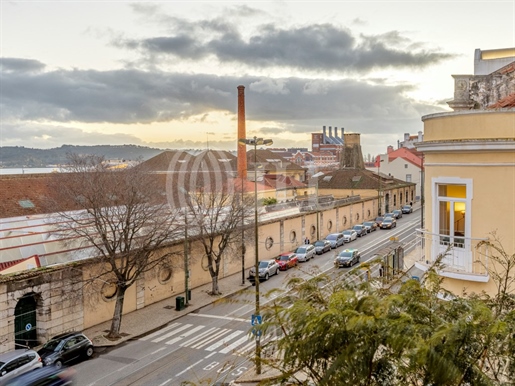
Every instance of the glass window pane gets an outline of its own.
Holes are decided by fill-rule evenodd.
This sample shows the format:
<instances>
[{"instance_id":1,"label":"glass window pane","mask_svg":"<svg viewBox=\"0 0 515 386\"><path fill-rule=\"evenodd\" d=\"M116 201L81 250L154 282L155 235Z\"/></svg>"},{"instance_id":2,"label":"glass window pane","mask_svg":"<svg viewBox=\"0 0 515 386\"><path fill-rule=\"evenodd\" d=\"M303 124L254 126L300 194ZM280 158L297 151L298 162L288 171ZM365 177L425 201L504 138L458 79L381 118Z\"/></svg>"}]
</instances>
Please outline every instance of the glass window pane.
<instances>
[{"instance_id":1,"label":"glass window pane","mask_svg":"<svg viewBox=\"0 0 515 386\"><path fill-rule=\"evenodd\" d=\"M444 235L449 235L450 233L450 202L446 202L444 201L439 203L439 234Z\"/></svg>"}]
</instances>

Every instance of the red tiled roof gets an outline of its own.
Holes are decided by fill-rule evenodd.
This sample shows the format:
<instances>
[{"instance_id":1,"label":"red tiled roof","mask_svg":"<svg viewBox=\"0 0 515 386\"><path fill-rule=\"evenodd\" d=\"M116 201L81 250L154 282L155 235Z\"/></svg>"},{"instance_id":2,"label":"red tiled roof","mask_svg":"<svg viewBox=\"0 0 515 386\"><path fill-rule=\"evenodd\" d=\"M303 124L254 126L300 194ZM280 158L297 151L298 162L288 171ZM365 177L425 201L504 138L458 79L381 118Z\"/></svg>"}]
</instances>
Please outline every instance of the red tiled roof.
<instances>
[{"instance_id":1,"label":"red tiled roof","mask_svg":"<svg viewBox=\"0 0 515 386\"><path fill-rule=\"evenodd\" d=\"M29 259L34 258L36 263L39 268L40 266L39 257L38 255L34 255L26 258L10 261L4 262L0 262L0 272L6 269L16 265L20 263Z\"/></svg>"},{"instance_id":2,"label":"red tiled roof","mask_svg":"<svg viewBox=\"0 0 515 386\"><path fill-rule=\"evenodd\" d=\"M487 107L488 109L505 108L510 108L515 107L515 93L513 93L501 99L495 103Z\"/></svg>"}]
</instances>

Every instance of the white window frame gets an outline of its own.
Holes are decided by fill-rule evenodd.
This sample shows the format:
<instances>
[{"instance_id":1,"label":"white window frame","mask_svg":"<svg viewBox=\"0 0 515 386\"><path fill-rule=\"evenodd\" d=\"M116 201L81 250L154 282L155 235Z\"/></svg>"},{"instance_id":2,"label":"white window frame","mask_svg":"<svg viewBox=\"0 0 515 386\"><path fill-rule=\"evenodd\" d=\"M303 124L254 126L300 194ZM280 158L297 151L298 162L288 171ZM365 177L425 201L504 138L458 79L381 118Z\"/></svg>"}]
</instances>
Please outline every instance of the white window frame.
<instances>
[{"instance_id":1,"label":"white window frame","mask_svg":"<svg viewBox=\"0 0 515 386\"><path fill-rule=\"evenodd\" d=\"M455 177L434 177L431 182L432 204L432 234L439 234L439 227L440 223L439 218L439 202L452 202L453 205L458 202L465 203L465 218L464 239L463 248L459 248L455 246L454 250L462 250L464 254L465 258L464 264L458 264L466 270L471 270L473 262L472 260L471 245L472 206L473 192L473 179L467 179ZM446 197L438 197L438 185L465 185L466 189L466 198ZM434 260L442 251L433 247L431 253ZM452 243L454 239L455 235L449 235L450 241ZM451 210L451 224L453 221L453 213Z\"/></svg>"}]
</instances>

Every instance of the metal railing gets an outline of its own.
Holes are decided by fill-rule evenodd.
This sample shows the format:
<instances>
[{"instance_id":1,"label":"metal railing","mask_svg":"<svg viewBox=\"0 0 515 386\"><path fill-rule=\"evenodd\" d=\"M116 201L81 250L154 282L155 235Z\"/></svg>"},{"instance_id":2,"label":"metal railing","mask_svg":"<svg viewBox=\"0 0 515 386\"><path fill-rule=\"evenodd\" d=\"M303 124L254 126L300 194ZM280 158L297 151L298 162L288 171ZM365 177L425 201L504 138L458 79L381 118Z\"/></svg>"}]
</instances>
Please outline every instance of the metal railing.
<instances>
[{"instance_id":1,"label":"metal railing","mask_svg":"<svg viewBox=\"0 0 515 386\"><path fill-rule=\"evenodd\" d=\"M443 265L439 271L486 276L488 273L488 268L490 252L489 246L484 244L478 247L479 242L488 240L488 238L469 238L462 236L454 236L431 233L425 230L417 229L417 246L414 248L419 250L420 254L417 262L429 266L435 263L438 258L443 255L441 262Z\"/></svg>"}]
</instances>

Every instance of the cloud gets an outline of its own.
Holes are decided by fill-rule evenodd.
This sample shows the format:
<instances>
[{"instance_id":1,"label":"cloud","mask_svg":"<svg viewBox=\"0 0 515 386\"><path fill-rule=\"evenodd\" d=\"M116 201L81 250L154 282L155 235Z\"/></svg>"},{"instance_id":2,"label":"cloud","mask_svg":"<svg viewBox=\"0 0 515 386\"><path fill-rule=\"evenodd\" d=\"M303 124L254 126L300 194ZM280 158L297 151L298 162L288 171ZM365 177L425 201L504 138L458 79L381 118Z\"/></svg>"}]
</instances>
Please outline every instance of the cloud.
<instances>
[{"instance_id":1,"label":"cloud","mask_svg":"<svg viewBox=\"0 0 515 386\"><path fill-rule=\"evenodd\" d=\"M272 24L263 24L256 26L249 36L243 37L243 31L248 34L248 30L240 30L226 19L216 18L197 21L190 21L174 17L169 19L170 36L161 36L142 39L127 39L116 42L116 46L131 49L138 47L143 54L154 60L154 55L159 54L172 56L185 60L197 60L203 58L214 57L221 63L231 62L254 68L292 68L311 71L322 71L344 73L366 73L378 69L388 69L423 68L453 58L454 54L425 49L423 42L415 42L397 31L390 31L383 34L354 36L350 29L330 24L314 24L284 28L280 28Z\"/></svg>"},{"instance_id":2,"label":"cloud","mask_svg":"<svg viewBox=\"0 0 515 386\"><path fill-rule=\"evenodd\" d=\"M234 114L236 110L237 85L251 85L246 89L247 105L247 118L258 121L315 119L339 117L387 119L391 117L404 117L418 114L404 94L412 88L408 85L389 86L351 79L335 80L318 80L295 77L287 78L272 78L249 76L218 76L207 74L189 74L141 71L133 69L123 69L108 71L80 70L62 70L38 73L0 73L2 85L3 115L5 120L17 120L98 123L104 122L129 124L138 123L164 122L172 120L184 120L194 116L217 111Z\"/></svg>"},{"instance_id":3,"label":"cloud","mask_svg":"<svg viewBox=\"0 0 515 386\"><path fill-rule=\"evenodd\" d=\"M45 66L43 63L37 60L16 58L7 58L3 57L5 58L0 58L0 71L5 72L36 72L44 70Z\"/></svg>"},{"instance_id":4,"label":"cloud","mask_svg":"<svg viewBox=\"0 0 515 386\"><path fill-rule=\"evenodd\" d=\"M278 80L266 78L255 82L251 83L249 87L252 91L259 93L268 94L277 94L286 95L291 92L285 87L285 80Z\"/></svg>"}]
</instances>

